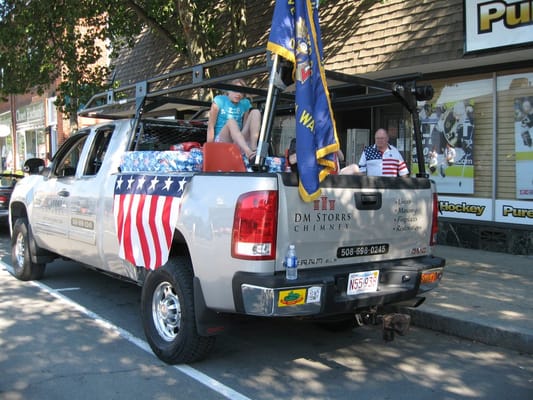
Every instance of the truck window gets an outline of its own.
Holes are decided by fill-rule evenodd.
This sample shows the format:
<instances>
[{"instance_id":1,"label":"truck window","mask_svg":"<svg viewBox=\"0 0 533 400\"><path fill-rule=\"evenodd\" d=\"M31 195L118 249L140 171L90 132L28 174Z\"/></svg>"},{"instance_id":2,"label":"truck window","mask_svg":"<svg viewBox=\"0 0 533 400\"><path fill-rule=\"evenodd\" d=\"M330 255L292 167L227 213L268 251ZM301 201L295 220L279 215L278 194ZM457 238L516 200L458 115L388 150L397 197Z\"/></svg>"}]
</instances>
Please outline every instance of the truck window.
<instances>
[{"instance_id":1,"label":"truck window","mask_svg":"<svg viewBox=\"0 0 533 400\"><path fill-rule=\"evenodd\" d=\"M113 131L113 127L109 126L110 127L106 127L100 128L97 132L84 169L84 175L96 175L100 169L101 166L108 148L109 143L112 136Z\"/></svg>"},{"instance_id":2,"label":"truck window","mask_svg":"<svg viewBox=\"0 0 533 400\"><path fill-rule=\"evenodd\" d=\"M63 153L58 152L58 156L53 172L56 176L61 177L74 176L76 172L77 167L83 147L88 136L87 134L74 137L76 138L71 138L73 141L73 143L69 143L68 147L65 146L65 152Z\"/></svg>"},{"instance_id":3,"label":"truck window","mask_svg":"<svg viewBox=\"0 0 533 400\"><path fill-rule=\"evenodd\" d=\"M206 121L176 121L154 120L143 121L139 127L134 141L132 144L132 150L143 151L162 151L171 150L174 145L185 142L196 142L203 144L206 140L207 125Z\"/></svg>"}]
</instances>

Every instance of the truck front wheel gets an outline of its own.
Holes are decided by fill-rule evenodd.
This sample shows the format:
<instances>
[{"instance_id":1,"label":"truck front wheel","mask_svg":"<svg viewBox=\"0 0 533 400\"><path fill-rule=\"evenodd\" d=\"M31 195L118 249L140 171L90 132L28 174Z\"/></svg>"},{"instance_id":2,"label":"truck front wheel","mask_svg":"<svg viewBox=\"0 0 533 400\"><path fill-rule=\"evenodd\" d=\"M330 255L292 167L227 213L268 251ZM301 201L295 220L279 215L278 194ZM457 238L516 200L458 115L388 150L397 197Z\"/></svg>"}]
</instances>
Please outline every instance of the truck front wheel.
<instances>
[{"instance_id":1,"label":"truck front wheel","mask_svg":"<svg viewBox=\"0 0 533 400\"><path fill-rule=\"evenodd\" d=\"M153 351L160 359L169 364L190 363L204 358L211 351L216 338L212 336L202 336L197 333L194 305L192 268L188 259L184 257L176 257L169 260L163 267L149 273L143 285L141 301L141 314L144 331L148 342Z\"/></svg>"},{"instance_id":2,"label":"truck front wheel","mask_svg":"<svg viewBox=\"0 0 533 400\"><path fill-rule=\"evenodd\" d=\"M12 268L11 272L17 279L25 281L34 280L38 280L43 277L45 269L45 264L37 263L32 262L30 250L30 240L32 240L31 233L27 218L18 218L14 224L11 242Z\"/></svg>"}]
</instances>

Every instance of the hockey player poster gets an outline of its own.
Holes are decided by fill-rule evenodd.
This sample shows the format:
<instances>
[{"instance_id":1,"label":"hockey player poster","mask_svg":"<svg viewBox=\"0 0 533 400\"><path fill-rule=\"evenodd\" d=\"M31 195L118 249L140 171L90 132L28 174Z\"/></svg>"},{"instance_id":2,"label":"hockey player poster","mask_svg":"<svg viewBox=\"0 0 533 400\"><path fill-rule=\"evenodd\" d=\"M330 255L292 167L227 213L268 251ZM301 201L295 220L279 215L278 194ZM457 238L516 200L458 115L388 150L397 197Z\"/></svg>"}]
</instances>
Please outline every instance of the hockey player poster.
<instances>
[{"instance_id":1,"label":"hockey player poster","mask_svg":"<svg viewBox=\"0 0 533 400\"><path fill-rule=\"evenodd\" d=\"M533 96L515 98L515 142L516 164L516 195L517 199L533 199L533 145L532 141L533 135Z\"/></svg>"},{"instance_id":2,"label":"hockey player poster","mask_svg":"<svg viewBox=\"0 0 533 400\"><path fill-rule=\"evenodd\" d=\"M461 100L442 104L434 104L426 102L419 111L423 140L426 171L436 183L438 193L463 194L474 194L474 162L473 158L474 136L474 101ZM417 160L413 159L413 173L418 172Z\"/></svg>"}]
</instances>

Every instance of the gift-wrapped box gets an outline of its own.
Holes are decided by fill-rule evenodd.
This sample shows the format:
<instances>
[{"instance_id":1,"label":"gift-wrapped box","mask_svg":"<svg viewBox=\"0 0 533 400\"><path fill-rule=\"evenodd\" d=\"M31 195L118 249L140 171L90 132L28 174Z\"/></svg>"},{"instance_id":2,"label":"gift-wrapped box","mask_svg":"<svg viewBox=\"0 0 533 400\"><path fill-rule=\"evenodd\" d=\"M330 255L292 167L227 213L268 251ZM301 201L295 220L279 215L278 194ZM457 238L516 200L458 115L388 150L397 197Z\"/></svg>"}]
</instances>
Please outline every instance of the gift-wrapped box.
<instances>
[{"instance_id":1,"label":"gift-wrapped box","mask_svg":"<svg viewBox=\"0 0 533 400\"><path fill-rule=\"evenodd\" d=\"M172 151L133 151L125 152L121 161L121 172L159 172L163 173L168 172L195 172L202 171L203 157L202 149L194 148L189 151L178 150Z\"/></svg>"}]
</instances>

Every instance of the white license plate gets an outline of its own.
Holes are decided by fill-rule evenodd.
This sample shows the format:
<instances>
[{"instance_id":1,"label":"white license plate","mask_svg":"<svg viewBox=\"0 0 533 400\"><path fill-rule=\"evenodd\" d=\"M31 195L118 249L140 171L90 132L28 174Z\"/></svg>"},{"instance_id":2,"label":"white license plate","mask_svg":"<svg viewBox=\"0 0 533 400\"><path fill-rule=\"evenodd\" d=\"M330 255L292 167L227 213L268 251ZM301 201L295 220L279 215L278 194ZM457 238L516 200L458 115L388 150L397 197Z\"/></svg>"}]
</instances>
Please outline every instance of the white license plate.
<instances>
[{"instance_id":1,"label":"white license plate","mask_svg":"<svg viewBox=\"0 0 533 400\"><path fill-rule=\"evenodd\" d=\"M347 288L347 295L353 295L362 293L373 292L377 291L378 284L379 280L379 270L374 270L372 271L367 271L352 273L349 276Z\"/></svg>"}]
</instances>

